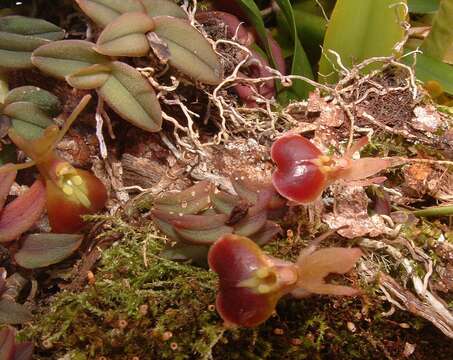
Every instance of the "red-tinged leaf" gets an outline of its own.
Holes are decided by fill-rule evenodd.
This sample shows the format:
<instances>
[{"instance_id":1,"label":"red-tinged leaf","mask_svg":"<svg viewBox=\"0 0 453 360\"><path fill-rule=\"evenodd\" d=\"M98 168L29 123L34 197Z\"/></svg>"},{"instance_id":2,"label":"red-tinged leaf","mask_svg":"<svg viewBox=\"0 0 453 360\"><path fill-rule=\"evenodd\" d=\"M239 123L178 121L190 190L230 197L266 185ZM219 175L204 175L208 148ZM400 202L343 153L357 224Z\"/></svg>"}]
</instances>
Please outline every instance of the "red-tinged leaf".
<instances>
[{"instance_id":1,"label":"red-tinged leaf","mask_svg":"<svg viewBox=\"0 0 453 360\"><path fill-rule=\"evenodd\" d=\"M181 217L177 217L173 220L169 222L176 227L181 229L198 230L206 230L218 227L224 225L228 221L228 216L224 214L208 215L192 215L188 214Z\"/></svg>"},{"instance_id":2,"label":"red-tinged leaf","mask_svg":"<svg viewBox=\"0 0 453 360\"><path fill-rule=\"evenodd\" d=\"M137 12L133 13L126 13L118 17L107 26L100 35L96 44L95 50L104 55L113 56L127 56L138 57L147 55L150 51L150 47L147 39L146 34L154 29L155 25L151 17L144 13Z\"/></svg>"},{"instance_id":3,"label":"red-tinged leaf","mask_svg":"<svg viewBox=\"0 0 453 360\"><path fill-rule=\"evenodd\" d=\"M32 342L25 342L17 344L16 343L15 349L15 353L14 360L31 360L32 358L33 351L34 347Z\"/></svg>"},{"instance_id":4,"label":"red-tinged leaf","mask_svg":"<svg viewBox=\"0 0 453 360\"><path fill-rule=\"evenodd\" d=\"M239 204L241 200L238 196L230 194L226 192L217 190L216 189L212 191L210 196L213 207L219 212L228 215L230 215L233 209Z\"/></svg>"},{"instance_id":5,"label":"red-tinged leaf","mask_svg":"<svg viewBox=\"0 0 453 360\"><path fill-rule=\"evenodd\" d=\"M47 194L47 210L50 224L53 232L58 233L73 233L78 231L85 224L81 216L86 215L93 214L103 209L107 200L107 192L105 187L100 180L91 173L87 171L76 168L74 176L81 176L83 183L79 186L75 186L71 195L67 194L51 180L46 180Z\"/></svg>"},{"instance_id":6,"label":"red-tinged leaf","mask_svg":"<svg viewBox=\"0 0 453 360\"><path fill-rule=\"evenodd\" d=\"M207 208L210 203L210 193L213 185L207 181L203 181L183 191L171 193L155 200L155 209L164 211L168 213L180 214L195 214Z\"/></svg>"},{"instance_id":7,"label":"red-tinged leaf","mask_svg":"<svg viewBox=\"0 0 453 360\"><path fill-rule=\"evenodd\" d=\"M93 20L98 25L104 27L121 15L128 12L144 12L145 10L143 5L140 0L75 0L85 14Z\"/></svg>"},{"instance_id":8,"label":"red-tinged leaf","mask_svg":"<svg viewBox=\"0 0 453 360\"><path fill-rule=\"evenodd\" d=\"M327 178L325 174L321 172L318 166L310 161L318 158L323 154L310 141L299 135L286 135L277 140L272 146L271 151L271 157L278 167L273 174L272 181L274 186L278 193L284 197L297 203L305 204L316 200L322 193L326 185Z\"/></svg>"},{"instance_id":9,"label":"red-tinged leaf","mask_svg":"<svg viewBox=\"0 0 453 360\"><path fill-rule=\"evenodd\" d=\"M14 240L27 230L39 219L45 208L45 188L43 183L38 179L27 191L6 206L0 216L0 242L6 242Z\"/></svg>"},{"instance_id":10,"label":"red-tinged leaf","mask_svg":"<svg viewBox=\"0 0 453 360\"><path fill-rule=\"evenodd\" d=\"M207 264L207 256L209 248L208 246L196 245L184 245L179 244L175 246L165 249L160 253L160 256L175 261L185 262L189 261L194 264L205 267Z\"/></svg>"},{"instance_id":11,"label":"red-tinged leaf","mask_svg":"<svg viewBox=\"0 0 453 360\"><path fill-rule=\"evenodd\" d=\"M44 267L61 262L62 261L73 254L80 246L83 240L83 235L73 234L35 234L27 236L18 252L14 256L16 263L20 266L29 269L34 269Z\"/></svg>"},{"instance_id":12,"label":"red-tinged leaf","mask_svg":"<svg viewBox=\"0 0 453 360\"><path fill-rule=\"evenodd\" d=\"M181 237L177 234L173 226L169 223L163 220L156 215L156 210L153 210L152 218L154 222L157 226L161 232L162 232L166 235L171 239L175 241L181 241Z\"/></svg>"},{"instance_id":13,"label":"red-tinged leaf","mask_svg":"<svg viewBox=\"0 0 453 360\"><path fill-rule=\"evenodd\" d=\"M28 310L21 304L11 301L7 299L0 299L0 324L21 324L32 320L32 315L29 310Z\"/></svg>"},{"instance_id":14,"label":"red-tinged leaf","mask_svg":"<svg viewBox=\"0 0 453 360\"><path fill-rule=\"evenodd\" d=\"M8 360L12 359L14 355L15 341L15 330L12 328L8 327L4 327L4 328L0 330L0 359L3 360Z\"/></svg>"},{"instance_id":15,"label":"red-tinged leaf","mask_svg":"<svg viewBox=\"0 0 453 360\"><path fill-rule=\"evenodd\" d=\"M221 237L227 234L231 234L233 231L233 227L222 225L215 228L204 230L191 230L184 228L174 227L176 232L181 238L185 242L191 244L205 245L214 243Z\"/></svg>"},{"instance_id":16,"label":"red-tinged leaf","mask_svg":"<svg viewBox=\"0 0 453 360\"><path fill-rule=\"evenodd\" d=\"M255 206L249 209L248 214L244 219L237 223L234 227L234 233L238 235L247 237L252 235L259 231L265 224L267 220L267 215L266 210L264 210L260 207Z\"/></svg>"},{"instance_id":17,"label":"red-tinged leaf","mask_svg":"<svg viewBox=\"0 0 453 360\"><path fill-rule=\"evenodd\" d=\"M8 171L10 172L0 173L0 218L2 212L3 206L10 191L10 189L16 177L17 171Z\"/></svg>"},{"instance_id":18,"label":"red-tinged leaf","mask_svg":"<svg viewBox=\"0 0 453 360\"><path fill-rule=\"evenodd\" d=\"M283 232L281 227L277 224L272 221L266 221L265 225L257 232L250 236L250 239L259 245L262 246L268 243L272 240L273 240L275 236L282 233Z\"/></svg>"},{"instance_id":19,"label":"red-tinged leaf","mask_svg":"<svg viewBox=\"0 0 453 360\"><path fill-rule=\"evenodd\" d=\"M324 279L331 273L344 274L352 269L357 261L363 254L359 248L325 248L316 251L309 255L301 256L297 261L299 277L297 287L308 291L312 293L320 294L341 295L357 295L359 291L353 288L339 285L327 284Z\"/></svg>"}]
</instances>

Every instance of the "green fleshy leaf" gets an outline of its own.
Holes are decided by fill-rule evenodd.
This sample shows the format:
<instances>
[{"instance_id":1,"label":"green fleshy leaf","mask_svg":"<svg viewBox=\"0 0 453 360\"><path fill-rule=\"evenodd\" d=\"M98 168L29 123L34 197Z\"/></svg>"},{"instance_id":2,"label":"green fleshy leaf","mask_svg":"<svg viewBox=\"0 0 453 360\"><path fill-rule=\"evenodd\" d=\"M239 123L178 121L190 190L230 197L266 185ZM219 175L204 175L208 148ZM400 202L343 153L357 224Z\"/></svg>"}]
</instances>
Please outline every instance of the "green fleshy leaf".
<instances>
[{"instance_id":1,"label":"green fleshy leaf","mask_svg":"<svg viewBox=\"0 0 453 360\"><path fill-rule=\"evenodd\" d=\"M0 324L21 324L32 320L32 315L29 310L28 310L21 304L16 303L11 301L7 299L0 299Z\"/></svg>"},{"instance_id":2,"label":"green fleshy leaf","mask_svg":"<svg viewBox=\"0 0 453 360\"><path fill-rule=\"evenodd\" d=\"M96 52L93 48L94 44L87 41L79 40L64 40L53 42L40 47L33 52L32 57L32 63L42 71L54 77L62 79L82 69L95 64L104 64L110 61L109 58Z\"/></svg>"},{"instance_id":3,"label":"green fleshy leaf","mask_svg":"<svg viewBox=\"0 0 453 360\"><path fill-rule=\"evenodd\" d=\"M234 233L238 235L248 237L258 232L265 224L267 220L267 216L266 211L260 210L255 212L253 208L251 208L248 215L242 220L234 226Z\"/></svg>"},{"instance_id":4,"label":"green fleshy leaf","mask_svg":"<svg viewBox=\"0 0 453 360\"><path fill-rule=\"evenodd\" d=\"M439 6L440 0L409 0L407 1L410 13L423 14L430 14L434 13L438 10Z\"/></svg>"},{"instance_id":5,"label":"green fleshy leaf","mask_svg":"<svg viewBox=\"0 0 453 360\"><path fill-rule=\"evenodd\" d=\"M86 90L98 88L105 84L109 77L111 72L111 68L105 65L99 64L95 64L85 68L81 69L66 77L68 84L75 88L80 89Z\"/></svg>"},{"instance_id":6,"label":"green fleshy leaf","mask_svg":"<svg viewBox=\"0 0 453 360\"><path fill-rule=\"evenodd\" d=\"M453 64L453 28L452 24L453 16L453 0L445 0L440 3L439 9L434 18L432 28L427 38L423 42L421 49L426 55L432 58L437 59L450 64Z\"/></svg>"},{"instance_id":7,"label":"green fleshy leaf","mask_svg":"<svg viewBox=\"0 0 453 360\"><path fill-rule=\"evenodd\" d=\"M83 235L75 234L59 234L44 233L40 234L35 234L27 236L21 248L14 256L16 263L22 267L29 269L34 269L44 267L61 262L62 261L72 255L80 246L83 239Z\"/></svg>"},{"instance_id":8,"label":"green fleshy leaf","mask_svg":"<svg viewBox=\"0 0 453 360\"><path fill-rule=\"evenodd\" d=\"M53 123L52 119L37 105L31 102L19 101L20 102L15 102L8 105L4 108L3 113L11 119L12 129L13 127L22 138L29 140L41 137L45 129Z\"/></svg>"},{"instance_id":9,"label":"green fleshy leaf","mask_svg":"<svg viewBox=\"0 0 453 360\"><path fill-rule=\"evenodd\" d=\"M138 57L147 55L150 50L150 46L146 37L146 33L154 29L154 21L145 13L136 12L134 13L125 13L114 20L103 30L98 39L96 45L95 50L102 54L112 56L129 56Z\"/></svg>"},{"instance_id":10,"label":"green fleshy leaf","mask_svg":"<svg viewBox=\"0 0 453 360\"><path fill-rule=\"evenodd\" d=\"M178 235L180 235L184 242L191 244L203 245L207 245L212 244L220 238L220 237L233 232L233 228L228 226L220 226L215 228L206 230L192 230L181 228L175 227L175 230Z\"/></svg>"},{"instance_id":11,"label":"green fleshy leaf","mask_svg":"<svg viewBox=\"0 0 453 360\"><path fill-rule=\"evenodd\" d=\"M156 27L154 31L158 36L162 40L167 44L170 54L169 63L182 72L194 79L209 84L218 84L222 79L222 67L218 57L211 45L189 22L185 20L167 16L154 17Z\"/></svg>"},{"instance_id":12,"label":"green fleshy leaf","mask_svg":"<svg viewBox=\"0 0 453 360\"><path fill-rule=\"evenodd\" d=\"M338 0L335 6L327 30L323 47L325 56L321 58L319 69L321 80L328 83L334 83L340 78L337 71L338 67L336 57L328 51L329 49L338 53L344 65L348 67L372 57L389 56L395 53L394 46L404 39L404 31L401 23L404 19L404 9L401 3L406 3L406 1L394 0L364 0L360 1L350 0ZM380 66L379 64L373 64L365 69L365 73Z\"/></svg>"},{"instance_id":13,"label":"green fleshy leaf","mask_svg":"<svg viewBox=\"0 0 453 360\"><path fill-rule=\"evenodd\" d=\"M309 61L300 41L296 26L296 20L289 0L276 0L287 21L290 26L290 32L294 45L291 72L292 75L300 75L313 80L313 75ZM303 99L308 97L309 92L313 89L312 86L307 83L300 80L293 80L293 86L284 92L280 97L287 100L294 99Z\"/></svg>"},{"instance_id":14,"label":"green fleshy leaf","mask_svg":"<svg viewBox=\"0 0 453 360\"><path fill-rule=\"evenodd\" d=\"M179 18L187 18L187 16L183 9L172 0L141 0L148 14L153 17L158 16L171 16Z\"/></svg>"},{"instance_id":15,"label":"green fleshy leaf","mask_svg":"<svg viewBox=\"0 0 453 360\"><path fill-rule=\"evenodd\" d=\"M45 39L53 41L63 39L65 34L64 30L53 24L44 20L35 18L14 15L10 16L0 17L0 32L5 32Z\"/></svg>"},{"instance_id":16,"label":"green fleshy leaf","mask_svg":"<svg viewBox=\"0 0 453 360\"><path fill-rule=\"evenodd\" d=\"M104 27L106 26L120 15L129 12L144 12L145 10L143 4L138 0L75 0L85 14L93 20L98 25Z\"/></svg>"},{"instance_id":17,"label":"green fleshy leaf","mask_svg":"<svg viewBox=\"0 0 453 360\"><path fill-rule=\"evenodd\" d=\"M207 267L207 255L209 250L209 246L197 245L182 245L178 244L178 245L163 250L160 254L161 257L174 261L186 262L189 261L194 264L200 266Z\"/></svg>"},{"instance_id":18,"label":"green fleshy leaf","mask_svg":"<svg viewBox=\"0 0 453 360\"><path fill-rule=\"evenodd\" d=\"M98 90L99 94L120 116L134 125L148 131L155 132L161 130L162 120L161 108L153 88L147 80L134 68L122 62L115 61L108 65L111 69L111 73L108 79Z\"/></svg>"},{"instance_id":19,"label":"green fleshy leaf","mask_svg":"<svg viewBox=\"0 0 453 360\"><path fill-rule=\"evenodd\" d=\"M9 92L5 99L4 106L8 105L15 102L30 102L35 104L49 116L54 117L61 113L62 109L62 104L56 96L49 92L38 87L32 86L22 86L13 89Z\"/></svg>"},{"instance_id":20,"label":"green fleshy leaf","mask_svg":"<svg viewBox=\"0 0 453 360\"><path fill-rule=\"evenodd\" d=\"M30 59L32 52L37 48L45 44L49 43L49 40L34 37L15 34L0 31L0 66L5 68L20 69L32 67L32 63Z\"/></svg>"}]
</instances>

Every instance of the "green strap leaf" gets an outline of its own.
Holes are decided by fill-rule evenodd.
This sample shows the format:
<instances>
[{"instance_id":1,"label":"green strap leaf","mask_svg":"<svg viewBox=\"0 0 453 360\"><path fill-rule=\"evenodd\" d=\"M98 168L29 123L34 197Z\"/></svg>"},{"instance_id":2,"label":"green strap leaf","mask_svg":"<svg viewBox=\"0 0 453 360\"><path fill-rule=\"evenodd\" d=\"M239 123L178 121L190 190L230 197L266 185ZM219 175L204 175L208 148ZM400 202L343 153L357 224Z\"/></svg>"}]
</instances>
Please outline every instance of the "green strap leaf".
<instances>
[{"instance_id":1,"label":"green strap leaf","mask_svg":"<svg viewBox=\"0 0 453 360\"><path fill-rule=\"evenodd\" d=\"M34 269L44 267L61 262L62 261L72 255L80 246L83 239L83 235L75 234L58 234L45 233L41 234L35 234L27 236L21 248L14 256L15 260L19 266L29 269Z\"/></svg>"},{"instance_id":2,"label":"green strap leaf","mask_svg":"<svg viewBox=\"0 0 453 360\"><path fill-rule=\"evenodd\" d=\"M51 23L41 19L13 15L11 16L0 17L0 31L3 32L18 34L19 35L30 36L53 41L63 39L65 34L64 30L57 26Z\"/></svg>"},{"instance_id":3,"label":"green strap leaf","mask_svg":"<svg viewBox=\"0 0 453 360\"><path fill-rule=\"evenodd\" d=\"M330 83L336 82L339 78L337 70L338 69L336 57L327 50L333 50L339 54L344 65L349 67L368 58L379 56L389 56L395 53L394 46L404 38L404 31L400 23L404 20L404 9L402 4L407 1L393 0L363 0L359 1L353 0L338 0L333 11L327 30L324 42L324 56L320 60L319 71L322 76L320 80ZM364 70L369 71L380 66L375 64Z\"/></svg>"},{"instance_id":4,"label":"green strap leaf","mask_svg":"<svg viewBox=\"0 0 453 360\"><path fill-rule=\"evenodd\" d=\"M111 74L107 80L98 90L99 94L109 105L113 109L123 118L138 127L151 132L155 132L161 130L162 118L161 108L153 88L147 80L134 68L122 62L115 61L110 64L111 70Z\"/></svg>"},{"instance_id":5,"label":"green strap leaf","mask_svg":"<svg viewBox=\"0 0 453 360\"><path fill-rule=\"evenodd\" d=\"M183 9L172 0L141 0L148 14L153 17L158 16L171 16L186 19L187 16Z\"/></svg>"},{"instance_id":6,"label":"green strap leaf","mask_svg":"<svg viewBox=\"0 0 453 360\"><path fill-rule=\"evenodd\" d=\"M437 81L440 85L443 91L453 95L453 66L445 63L439 60L424 54L417 54L415 69L416 78L424 82L432 80ZM406 57L402 59L407 65L411 66L413 63L413 57Z\"/></svg>"},{"instance_id":7,"label":"green strap leaf","mask_svg":"<svg viewBox=\"0 0 453 360\"><path fill-rule=\"evenodd\" d=\"M31 102L18 101L20 102L15 102L8 105L3 109L3 114L7 116L11 119L11 125L19 134L22 138L29 140L35 139L41 137L45 129L53 123L52 119L37 105Z\"/></svg>"},{"instance_id":8,"label":"green strap leaf","mask_svg":"<svg viewBox=\"0 0 453 360\"><path fill-rule=\"evenodd\" d=\"M313 75L311 67L306 54L301 44L297 30L295 17L289 0L276 0L287 21L290 25L291 37L294 43L294 47L291 72L292 75L300 75L313 80ZM312 86L300 80L295 80L292 87L288 93L288 99L299 99L307 98L309 93L312 89Z\"/></svg>"},{"instance_id":9,"label":"green strap leaf","mask_svg":"<svg viewBox=\"0 0 453 360\"><path fill-rule=\"evenodd\" d=\"M150 51L150 47L147 39L146 34L154 29L155 25L151 17L144 13L137 12L135 13L125 13L114 20L103 30L98 39L96 45L95 50L102 54L112 56L129 56L138 57L147 55Z\"/></svg>"},{"instance_id":10,"label":"green strap leaf","mask_svg":"<svg viewBox=\"0 0 453 360\"><path fill-rule=\"evenodd\" d=\"M423 42L421 48L425 54L431 57L448 63L453 65L453 27L452 23L453 19L453 0L443 0L440 4L439 9L434 18L432 28L427 38Z\"/></svg>"},{"instance_id":11,"label":"green strap leaf","mask_svg":"<svg viewBox=\"0 0 453 360\"><path fill-rule=\"evenodd\" d=\"M154 32L159 38L165 42L170 53L169 63L176 68L194 79L207 84L218 84L222 79L222 67L218 57L211 45L188 21L181 19L168 16L161 16L153 18L156 26Z\"/></svg>"},{"instance_id":12,"label":"green strap leaf","mask_svg":"<svg viewBox=\"0 0 453 360\"><path fill-rule=\"evenodd\" d=\"M423 14L429 14L434 13L438 10L439 6L440 0L409 0L407 1L410 13Z\"/></svg>"},{"instance_id":13,"label":"green strap leaf","mask_svg":"<svg viewBox=\"0 0 453 360\"><path fill-rule=\"evenodd\" d=\"M63 79L68 76L82 69L95 64L101 64L110 62L110 58L98 53L93 49L94 44L90 42L81 40L63 40L53 42L40 47L33 52L32 57L32 63L42 71L57 78Z\"/></svg>"},{"instance_id":14,"label":"green strap leaf","mask_svg":"<svg viewBox=\"0 0 453 360\"><path fill-rule=\"evenodd\" d=\"M32 315L29 310L22 305L7 299L0 299L0 324L21 324L32 320Z\"/></svg>"},{"instance_id":15,"label":"green strap leaf","mask_svg":"<svg viewBox=\"0 0 453 360\"><path fill-rule=\"evenodd\" d=\"M23 86L12 89L8 94L5 99L4 104L5 106L13 103L22 101L25 102L30 102L36 105L50 117L55 117L62 112L62 107L61 103L57 97L53 94L49 92L38 87L32 86Z\"/></svg>"},{"instance_id":16,"label":"green strap leaf","mask_svg":"<svg viewBox=\"0 0 453 360\"><path fill-rule=\"evenodd\" d=\"M143 4L138 0L75 0L84 13L94 21L98 25L102 27L106 26L116 18L122 14L129 12L144 12L145 10Z\"/></svg>"}]
</instances>

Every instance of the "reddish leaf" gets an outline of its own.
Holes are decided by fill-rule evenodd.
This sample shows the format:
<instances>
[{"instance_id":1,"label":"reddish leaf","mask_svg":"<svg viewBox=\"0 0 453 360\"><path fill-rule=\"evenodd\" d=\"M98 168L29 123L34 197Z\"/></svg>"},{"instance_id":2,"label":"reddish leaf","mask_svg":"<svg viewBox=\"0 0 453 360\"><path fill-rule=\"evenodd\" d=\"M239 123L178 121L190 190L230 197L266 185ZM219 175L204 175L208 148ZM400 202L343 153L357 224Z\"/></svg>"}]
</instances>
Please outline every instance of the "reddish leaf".
<instances>
[{"instance_id":1,"label":"reddish leaf","mask_svg":"<svg viewBox=\"0 0 453 360\"><path fill-rule=\"evenodd\" d=\"M45 188L43 184L39 179L30 188L30 189L6 206L0 216L0 242L6 242L14 240L31 227L40 217L45 207Z\"/></svg>"},{"instance_id":2,"label":"reddish leaf","mask_svg":"<svg viewBox=\"0 0 453 360\"><path fill-rule=\"evenodd\" d=\"M4 173L0 173L0 217L1 215L1 211L8 195L11 187L14 182L17 172L13 170L13 171L6 172Z\"/></svg>"}]
</instances>

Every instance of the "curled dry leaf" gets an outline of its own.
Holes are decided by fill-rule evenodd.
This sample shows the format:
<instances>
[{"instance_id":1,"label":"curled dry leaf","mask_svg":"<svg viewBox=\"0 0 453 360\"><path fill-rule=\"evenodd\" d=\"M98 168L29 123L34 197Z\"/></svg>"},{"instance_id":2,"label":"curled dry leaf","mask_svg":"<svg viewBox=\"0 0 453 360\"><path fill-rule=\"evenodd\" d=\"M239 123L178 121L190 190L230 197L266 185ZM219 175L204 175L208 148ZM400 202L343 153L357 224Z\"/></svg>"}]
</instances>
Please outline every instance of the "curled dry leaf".
<instances>
[{"instance_id":1,"label":"curled dry leaf","mask_svg":"<svg viewBox=\"0 0 453 360\"><path fill-rule=\"evenodd\" d=\"M83 235L75 234L47 234L34 234L26 237L19 251L14 256L15 261L22 267L29 269L34 269L44 267L61 262L62 261L72 255L80 246L83 239Z\"/></svg>"},{"instance_id":2,"label":"curled dry leaf","mask_svg":"<svg viewBox=\"0 0 453 360\"><path fill-rule=\"evenodd\" d=\"M101 33L97 41L95 49L99 53L110 56L127 56L138 57L147 55L150 50L146 34L154 29L155 25L151 17L144 13L138 12L133 13L126 13L113 20Z\"/></svg>"}]
</instances>

